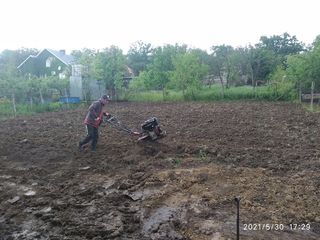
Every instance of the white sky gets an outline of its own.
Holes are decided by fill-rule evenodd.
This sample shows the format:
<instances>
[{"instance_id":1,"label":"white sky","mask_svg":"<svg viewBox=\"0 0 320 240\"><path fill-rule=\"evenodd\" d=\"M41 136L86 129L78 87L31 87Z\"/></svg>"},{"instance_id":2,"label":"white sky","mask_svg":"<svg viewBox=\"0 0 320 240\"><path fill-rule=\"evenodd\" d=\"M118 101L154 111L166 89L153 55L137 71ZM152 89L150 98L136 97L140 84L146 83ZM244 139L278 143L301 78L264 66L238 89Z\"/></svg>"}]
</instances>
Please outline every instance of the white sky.
<instances>
[{"instance_id":1,"label":"white sky","mask_svg":"<svg viewBox=\"0 0 320 240\"><path fill-rule=\"evenodd\" d=\"M280 35L287 31L291 36L296 35L298 40L308 44L312 43L320 32L320 0L314 0L0 0L0 51L7 49L18 49L22 47L39 49L48 48L56 50L65 49L69 52L75 49L80 50L86 48L98 49L116 45L126 53L132 43L138 40L157 46L161 46L165 44L185 43L192 47L197 47L208 51L212 45L228 44L234 47L258 43L260 36Z\"/></svg>"}]
</instances>

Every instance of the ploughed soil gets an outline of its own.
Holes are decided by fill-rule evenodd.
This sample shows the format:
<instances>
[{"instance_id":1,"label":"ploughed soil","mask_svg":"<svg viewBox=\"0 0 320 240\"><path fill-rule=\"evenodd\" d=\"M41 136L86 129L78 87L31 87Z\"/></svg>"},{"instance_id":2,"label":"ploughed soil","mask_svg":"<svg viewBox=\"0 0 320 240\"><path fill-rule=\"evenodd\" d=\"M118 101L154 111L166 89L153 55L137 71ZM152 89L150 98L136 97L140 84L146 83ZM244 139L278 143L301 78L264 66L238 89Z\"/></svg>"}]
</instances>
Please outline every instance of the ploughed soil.
<instances>
[{"instance_id":1,"label":"ploughed soil","mask_svg":"<svg viewBox=\"0 0 320 240\"><path fill-rule=\"evenodd\" d=\"M100 136L97 151L92 153L89 148L79 153L77 143L85 134L85 128L82 123L87 109L40 114L32 117L21 117L1 122L0 137L0 239L68 239L72 240L93 239L97 240L104 239L188 239L195 240L236 239L236 221L237 211L235 197L240 197L240 239L320 239L320 114L307 112L297 105L286 103L230 102L220 103L112 103L105 109L131 128L138 130L141 123L153 116L158 118L162 127L167 133L166 137L154 142L136 142L137 138L115 129L109 125L99 127Z\"/></svg>"}]
</instances>

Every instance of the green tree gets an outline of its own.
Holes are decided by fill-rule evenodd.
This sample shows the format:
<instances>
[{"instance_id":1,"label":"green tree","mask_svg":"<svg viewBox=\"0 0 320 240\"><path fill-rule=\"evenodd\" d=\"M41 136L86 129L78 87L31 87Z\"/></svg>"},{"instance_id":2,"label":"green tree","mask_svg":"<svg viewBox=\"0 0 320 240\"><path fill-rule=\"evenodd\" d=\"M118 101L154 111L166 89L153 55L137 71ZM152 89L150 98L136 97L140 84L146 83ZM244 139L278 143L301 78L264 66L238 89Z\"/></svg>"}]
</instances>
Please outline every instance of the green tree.
<instances>
[{"instance_id":1,"label":"green tree","mask_svg":"<svg viewBox=\"0 0 320 240\"><path fill-rule=\"evenodd\" d=\"M249 66L251 74L251 82L252 86L256 86L258 81L264 83L268 80L269 75L276 69L277 65L276 57L274 53L268 49L262 48L256 46L256 48L251 47L249 51Z\"/></svg>"},{"instance_id":2,"label":"green tree","mask_svg":"<svg viewBox=\"0 0 320 240\"><path fill-rule=\"evenodd\" d=\"M11 78L19 76L18 72L17 67L26 59L31 55L36 55L38 51L37 49L33 49L21 48L22 49L14 50L5 50L0 53L0 78Z\"/></svg>"},{"instance_id":3,"label":"green tree","mask_svg":"<svg viewBox=\"0 0 320 240\"><path fill-rule=\"evenodd\" d=\"M110 48L106 48L102 51L97 54L94 60L94 75L97 80L105 83L105 87L108 91L113 97L118 98L118 92L123 90L123 75L126 69L125 66L125 57L122 52L122 50L115 46L111 46Z\"/></svg>"},{"instance_id":4,"label":"green tree","mask_svg":"<svg viewBox=\"0 0 320 240\"><path fill-rule=\"evenodd\" d=\"M185 54L187 51L187 45L177 45L179 44L171 45L167 44L162 47L158 47L153 50L150 56L150 63L147 65L146 70L140 72L139 76L134 79L130 85L130 88L137 90L137 89L162 90L163 94L163 98L165 98L167 92L166 89L170 80L171 75L174 69L173 59L179 54Z\"/></svg>"},{"instance_id":5,"label":"green tree","mask_svg":"<svg viewBox=\"0 0 320 240\"><path fill-rule=\"evenodd\" d=\"M186 90L190 91L192 98L195 99L195 91L201 87L201 80L205 74L207 74L208 70L208 66L201 63L199 59L195 54L191 53L187 53L183 54L178 54L173 60L173 62L175 69L172 74L172 81L178 90L182 90L184 97L186 97Z\"/></svg>"},{"instance_id":6,"label":"green tree","mask_svg":"<svg viewBox=\"0 0 320 240\"><path fill-rule=\"evenodd\" d=\"M170 76L172 71L174 70L173 59L176 55L179 50L177 44L176 46L170 45L164 45L166 46L156 48L153 52L152 62L148 66L148 78L146 78L146 85L149 89L162 90L163 92L163 97L165 97L165 90L167 85L170 80Z\"/></svg>"},{"instance_id":7,"label":"green tree","mask_svg":"<svg viewBox=\"0 0 320 240\"><path fill-rule=\"evenodd\" d=\"M281 65L278 65L277 69L272 73L270 77L269 88L273 93L273 95L274 99L279 100L293 100L296 98L297 94L294 82L287 79L286 70L281 67Z\"/></svg>"},{"instance_id":8,"label":"green tree","mask_svg":"<svg viewBox=\"0 0 320 240\"><path fill-rule=\"evenodd\" d=\"M286 32L281 35L274 35L270 37L265 36L261 36L260 39L260 43L256 44L259 48L263 48L273 52L276 55L274 55L278 62L278 64L281 64L283 68L287 68L287 56L290 55L296 54L305 50L305 48L304 44L297 39L296 36L291 36Z\"/></svg>"},{"instance_id":9,"label":"green tree","mask_svg":"<svg viewBox=\"0 0 320 240\"><path fill-rule=\"evenodd\" d=\"M141 41L137 41L130 46L127 56L128 60L128 64L129 66L133 71L136 77L137 76L138 76L140 72L146 70L147 65L151 62L151 55L153 50L150 43L145 43Z\"/></svg>"},{"instance_id":10,"label":"green tree","mask_svg":"<svg viewBox=\"0 0 320 240\"><path fill-rule=\"evenodd\" d=\"M23 79L20 77L11 77L10 79L6 79L0 78L0 96L5 97L9 99L11 99L12 107L13 111L13 115L16 116L16 102L21 101L23 101L25 96L24 91L25 93L24 88Z\"/></svg>"},{"instance_id":11,"label":"green tree","mask_svg":"<svg viewBox=\"0 0 320 240\"><path fill-rule=\"evenodd\" d=\"M230 81L231 85L238 86L248 84L249 80L251 77L250 56L249 52L249 48L245 47L245 48L240 47L235 49L234 50L230 56L231 69L230 76Z\"/></svg>"},{"instance_id":12,"label":"green tree","mask_svg":"<svg viewBox=\"0 0 320 240\"><path fill-rule=\"evenodd\" d=\"M288 80L294 82L298 89L301 89L302 92L310 92L311 83L314 82L316 91L320 91L320 37L317 37L309 51L291 56L288 59L288 67L286 70L286 75Z\"/></svg>"},{"instance_id":13,"label":"green tree","mask_svg":"<svg viewBox=\"0 0 320 240\"><path fill-rule=\"evenodd\" d=\"M297 39L296 36L291 36L286 32L281 35L274 35L270 37L265 36L261 36L260 39L260 46L267 49L272 51L278 55L285 56L299 53L300 52L305 50L304 44Z\"/></svg>"},{"instance_id":14,"label":"green tree","mask_svg":"<svg viewBox=\"0 0 320 240\"><path fill-rule=\"evenodd\" d=\"M221 84L222 90L222 97L224 97L224 87L229 88L231 72L231 62L230 58L233 51L233 50L232 46L220 45L218 46L212 46L211 49L213 51L211 55L210 67L211 73L215 76L219 78Z\"/></svg>"},{"instance_id":15,"label":"green tree","mask_svg":"<svg viewBox=\"0 0 320 240\"><path fill-rule=\"evenodd\" d=\"M52 89L58 91L60 96L65 96L66 90L68 90L69 86L69 80L67 79L60 79L59 77L55 76L50 76L46 78L47 83L47 87L50 89ZM41 79L43 79L42 77Z\"/></svg>"},{"instance_id":16,"label":"green tree","mask_svg":"<svg viewBox=\"0 0 320 240\"><path fill-rule=\"evenodd\" d=\"M141 72L140 72L139 76L136 77L131 80L129 84L129 89L136 91L142 91L147 90L146 82L149 81L150 77L148 72L147 71L143 71Z\"/></svg>"},{"instance_id":17,"label":"green tree","mask_svg":"<svg viewBox=\"0 0 320 240\"><path fill-rule=\"evenodd\" d=\"M189 52L197 56L201 64L209 65L210 63L210 57L208 53L204 50L197 48L192 48L194 49L190 49Z\"/></svg>"}]
</instances>

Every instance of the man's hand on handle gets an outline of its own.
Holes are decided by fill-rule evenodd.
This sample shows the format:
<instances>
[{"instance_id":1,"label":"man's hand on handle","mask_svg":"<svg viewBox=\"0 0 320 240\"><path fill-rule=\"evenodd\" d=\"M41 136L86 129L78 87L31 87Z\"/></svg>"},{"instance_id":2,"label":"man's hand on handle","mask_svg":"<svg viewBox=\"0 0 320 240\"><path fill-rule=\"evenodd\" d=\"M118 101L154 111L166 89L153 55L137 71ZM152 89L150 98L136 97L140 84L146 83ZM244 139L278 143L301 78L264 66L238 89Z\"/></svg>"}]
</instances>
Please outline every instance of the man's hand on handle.
<instances>
[{"instance_id":1,"label":"man's hand on handle","mask_svg":"<svg viewBox=\"0 0 320 240\"><path fill-rule=\"evenodd\" d=\"M108 118L111 118L112 116L110 113L104 112L103 115Z\"/></svg>"}]
</instances>

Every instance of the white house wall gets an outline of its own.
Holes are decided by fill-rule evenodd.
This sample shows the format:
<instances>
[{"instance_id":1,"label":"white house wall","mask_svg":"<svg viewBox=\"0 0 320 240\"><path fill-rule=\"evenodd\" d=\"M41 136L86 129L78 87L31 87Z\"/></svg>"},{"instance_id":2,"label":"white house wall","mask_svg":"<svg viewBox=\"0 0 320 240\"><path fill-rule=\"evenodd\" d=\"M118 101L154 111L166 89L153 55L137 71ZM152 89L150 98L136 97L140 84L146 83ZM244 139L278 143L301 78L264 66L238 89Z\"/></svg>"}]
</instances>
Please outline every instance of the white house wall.
<instances>
[{"instance_id":1,"label":"white house wall","mask_svg":"<svg viewBox=\"0 0 320 240\"><path fill-rule=\"evenodd\" d=\"M83 99L82 92L82 77L80 76L70 76L70 97L78 97L82 100Z\"/></svg>"}]
</instances>

